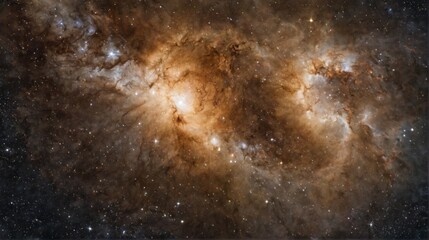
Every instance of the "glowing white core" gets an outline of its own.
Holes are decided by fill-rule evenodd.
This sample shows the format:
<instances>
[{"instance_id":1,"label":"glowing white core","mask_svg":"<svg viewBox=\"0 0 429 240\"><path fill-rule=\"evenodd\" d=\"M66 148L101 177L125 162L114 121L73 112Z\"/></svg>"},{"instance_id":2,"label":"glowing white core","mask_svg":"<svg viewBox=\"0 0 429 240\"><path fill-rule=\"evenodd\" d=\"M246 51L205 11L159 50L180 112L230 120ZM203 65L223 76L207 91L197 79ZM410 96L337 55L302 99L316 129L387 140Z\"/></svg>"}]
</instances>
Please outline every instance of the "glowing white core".
<instances>
[{"instance_id":1,"label":"glowing white core","mask_svg":"<svg viewBox=\"0 0 429 240\"><path fill-rule=\"evenodd\" d=\"M187 113L192 111L193 109L193 98L191 92L188 90L184 90L186 91L177 91L172 94L172 98L171 98L177 110L182 113Z\"/></svg>"},{"instance_id":2,"label":"glowing white core","mask_svg":"<svg viewBox=\"0 0 429 240\"><path fill-rule=\"evenodd\" d=\"M215 146L219 146L220 143L218 138L215 136L213 136L212 138L211 136L210 143Z\"/></svg>"}]
</instances>

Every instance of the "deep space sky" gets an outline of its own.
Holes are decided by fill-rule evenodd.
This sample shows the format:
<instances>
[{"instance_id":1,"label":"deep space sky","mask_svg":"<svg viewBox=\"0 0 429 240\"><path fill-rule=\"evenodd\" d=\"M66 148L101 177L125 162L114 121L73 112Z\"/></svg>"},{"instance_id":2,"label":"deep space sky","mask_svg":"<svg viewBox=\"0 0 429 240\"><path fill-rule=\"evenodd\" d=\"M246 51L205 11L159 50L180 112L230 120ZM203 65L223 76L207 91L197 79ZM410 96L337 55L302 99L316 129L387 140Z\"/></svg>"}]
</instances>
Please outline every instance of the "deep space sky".
<instances>
[{"instance_id":1,"label":"deep space sky","mask_svg":"<svg viewBox=\"0 0 429 240\"><path fill-rule=\"evenodd\" d=\"M207 1L199 0L168 1L150 0L37 0L3 1L0 6L0 238L301 238L389 238L426 239L428 235L428 13L426 1L270 0Z\"/></svg>"}]
</instances>

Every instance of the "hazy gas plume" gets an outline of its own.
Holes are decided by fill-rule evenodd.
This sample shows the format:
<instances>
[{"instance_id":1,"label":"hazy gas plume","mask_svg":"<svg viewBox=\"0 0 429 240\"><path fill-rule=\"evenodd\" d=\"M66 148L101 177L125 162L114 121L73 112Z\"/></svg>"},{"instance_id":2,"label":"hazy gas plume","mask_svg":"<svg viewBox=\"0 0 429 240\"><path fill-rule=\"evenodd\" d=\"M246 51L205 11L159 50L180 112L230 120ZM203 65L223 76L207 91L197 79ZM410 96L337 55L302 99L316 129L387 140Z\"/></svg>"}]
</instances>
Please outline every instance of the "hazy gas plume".
<instances>
[{"instance_id":1,"label":"hazy gas plume","mask_svg":"<svg viewBox=\"0 0 429 240\"><path fill-rule=\"evenodd\" d=\"M294 237L368 237L380 208L399 207L388 201L397 195L409 199L427 179L427 152L425 136L427 129L427 46L425 29L405 25L407 12L390 17L387 3L377 3L369 10L360 2L320 1L71 1L36 0L13 4L2 9L1 40L10 66L4 81L21 81L23 86L16 98L21 104L16 111L29 154L28 160L62 191L76 193L95 206L94 214L105 215L108 222L146 231L154 236L197 237L257 237L281 238Z\"/></svg>"}]
</instances>

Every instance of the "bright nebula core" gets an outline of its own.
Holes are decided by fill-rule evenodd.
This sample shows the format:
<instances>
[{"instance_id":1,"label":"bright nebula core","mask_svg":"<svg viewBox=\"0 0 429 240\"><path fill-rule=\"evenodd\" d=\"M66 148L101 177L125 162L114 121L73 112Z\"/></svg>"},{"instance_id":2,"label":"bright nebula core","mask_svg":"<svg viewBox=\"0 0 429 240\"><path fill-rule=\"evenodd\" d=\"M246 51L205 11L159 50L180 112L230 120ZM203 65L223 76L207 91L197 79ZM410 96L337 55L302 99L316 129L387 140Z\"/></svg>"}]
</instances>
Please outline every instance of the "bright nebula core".
<instances>
[{"instance_id":1,"label":"bright nebula core","mask_svg":"<svg viewBox=\"0 0 429 240\"><path fill-rule=\"evenodd\" d=\"M270 0L207 1L197 0L170 1L146 0L4 0L0 5L0 238L294 238L388 238L427 239L428 233L428 18L426 1Z\"/></svg>"}]
</instances>

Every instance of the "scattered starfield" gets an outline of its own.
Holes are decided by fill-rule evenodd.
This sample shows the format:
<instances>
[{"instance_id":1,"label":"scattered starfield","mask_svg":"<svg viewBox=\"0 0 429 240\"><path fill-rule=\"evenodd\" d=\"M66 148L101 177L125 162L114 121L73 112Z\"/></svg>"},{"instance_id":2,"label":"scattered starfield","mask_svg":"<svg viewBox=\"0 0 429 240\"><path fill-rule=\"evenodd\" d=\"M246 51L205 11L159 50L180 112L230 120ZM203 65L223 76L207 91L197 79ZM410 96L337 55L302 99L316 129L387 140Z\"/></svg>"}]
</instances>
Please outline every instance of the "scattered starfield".
<instances>
[{"instance_id":1,"label":"scattered starfield","mask_svg":"<svg viewBox=\"0 0 429 240\"><path fill-rule=\"evenodd\" d=\"M268 1L246 0L235 1L75 0L29 0L25 1L1 1L0 9L0 238L289 238L312 237L335 238L428 238L428 124L427 1L386 1L302 0Z\"/></svg>"}]
</instances>

